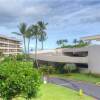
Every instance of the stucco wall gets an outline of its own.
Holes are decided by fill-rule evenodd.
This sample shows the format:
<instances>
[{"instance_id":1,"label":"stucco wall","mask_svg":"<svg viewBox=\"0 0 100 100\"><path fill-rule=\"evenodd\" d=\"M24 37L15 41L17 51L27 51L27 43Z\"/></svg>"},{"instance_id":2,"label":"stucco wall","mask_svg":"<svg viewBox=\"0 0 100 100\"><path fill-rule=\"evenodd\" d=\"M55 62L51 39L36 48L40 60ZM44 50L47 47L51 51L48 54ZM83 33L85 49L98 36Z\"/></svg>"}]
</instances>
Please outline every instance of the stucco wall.
<instances>
[{"instance_id":1,"label":"stucco wall","mask_svg":"<svg viewBox=\"0 0 100 100\"><path fill-rule=\"evenodd\" d=\"M89 71L91 71L91 72L96 74L100 74L100 46L99 45L97 46L92 46L89 48L88 57L88 63Z\"/></svg>"},{"instance_id":2,"label":"stucco wall","mask_svg":"<svg viewBox=\"0 0 100 100\"><path fill-rule=\"evenodd\" d=\"M80 73L89 73L89 72L88 68L79 68Z\"/></svg>"}]
</instances>

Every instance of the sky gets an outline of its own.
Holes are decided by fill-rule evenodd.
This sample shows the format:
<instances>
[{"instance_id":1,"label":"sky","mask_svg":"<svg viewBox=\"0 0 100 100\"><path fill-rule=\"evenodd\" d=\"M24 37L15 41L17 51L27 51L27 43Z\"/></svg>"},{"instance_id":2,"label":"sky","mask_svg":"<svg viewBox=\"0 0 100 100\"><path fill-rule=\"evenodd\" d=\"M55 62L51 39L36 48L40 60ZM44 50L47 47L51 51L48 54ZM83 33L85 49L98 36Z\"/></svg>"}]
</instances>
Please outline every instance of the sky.
<instances>
[{"instance_id":1,"label":"sky","mask_svg":"<svg viewBox=\"0 0 100 100\"><path fill-rule=\"evenodd\" d=\"M78 39L81 37L93 35L100 34L100 0L0 0L0 34L6 35L10 37L12 37L21 38L21 37L13 35L12 32L19 32L18 27L19 23L24 22L28 24L29 25L33 24L40 20L44 21L44 22L48 23L47 30L46 30L48 37L44 44L45 49L49 49L56 48L57 46L56 41L60 39L68 39L69 43L72 43L73 39ZM31 48L34 48L35 44L35 42L33 41L31 41ZM39 42L38 44L38 48L41 48L41 44Z\"/></svg>"}]
</instances>

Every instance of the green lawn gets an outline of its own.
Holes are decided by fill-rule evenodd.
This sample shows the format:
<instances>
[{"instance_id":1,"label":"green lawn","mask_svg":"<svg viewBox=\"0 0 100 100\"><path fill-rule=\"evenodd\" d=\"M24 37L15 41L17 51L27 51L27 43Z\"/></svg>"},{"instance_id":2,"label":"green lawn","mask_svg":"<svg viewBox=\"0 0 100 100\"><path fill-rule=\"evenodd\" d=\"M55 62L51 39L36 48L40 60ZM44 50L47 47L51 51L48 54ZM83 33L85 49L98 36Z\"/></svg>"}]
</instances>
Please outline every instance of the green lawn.
<instances>
[{"instance_id":1,"label":"green lawn","mask_svg":"<svg viewBox=\"0 0 100 100\"><path fill-rule=\"evenodd\" d=\"M40 96L38 98L34 99L31 100L92 100L94 99L88 96L84 95L82 97L77 94L79 93L75 91L67 88L55 85L51 84L45 84L47 85L42 85L41 88ZM16 100L26 100L24 99L23 99L19 97L20 98L13 99Z\"/></svg>"},{"instance_id":2,"label":"green lawn","mask_svg":"<svg viewBox=\"0 0 100 100\"><path fill-rule=\"evenodd\" d=\"M66 79L72 79L80 81L90 82L91 83L95 83L100 82L100 77L97 77L93 75L84 74L80 73L71 73L70 75L66 74L61 74L51 75L51 77L55 77L66 78L64 79L68 78Z\"/></svg>"}]
</instances>

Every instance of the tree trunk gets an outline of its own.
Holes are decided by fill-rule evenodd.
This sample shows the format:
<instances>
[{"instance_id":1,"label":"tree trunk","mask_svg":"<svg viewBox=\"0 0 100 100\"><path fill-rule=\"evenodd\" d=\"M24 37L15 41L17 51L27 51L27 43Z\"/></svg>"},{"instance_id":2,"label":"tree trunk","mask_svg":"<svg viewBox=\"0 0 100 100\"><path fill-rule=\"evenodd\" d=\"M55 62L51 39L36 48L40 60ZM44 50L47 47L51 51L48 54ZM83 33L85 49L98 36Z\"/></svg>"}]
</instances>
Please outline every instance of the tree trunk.
<instances>
[{"instance_id":1,"label":"tree trunk","mask_svg":"<svg viewBox=\"0 0 100 100\"><path fill-rule=\"evenodd\" d=\"M45 49L44 48L44 45L42 40L41 44L42 42L42 46L41 50Z\"/></svg>"},{"instance_id":2,"label":"tree trunk","mask_svg":"<svg viewBox=\"0 0 100 100\"><path fill-rule=\"evenodd\" d=\"M38 66L37 57L37 34L36 36L36 40L35 51L35 64L38 70Z\"/></svg>"},{"instance_id":3,"label":"tree trunk","mask_svg":"<svg viewBox=\"0 0 100 100\"><path fill-rule=\"evenodd\" d=\"M24 48L25 60L26 58L26 45L25 36L23 36L24 44Z\"/></svg>"},{"instance_id":4,"label":"tree trunk","mask_svg":"<svg viewBox=\"0 0 100 100\"><path fill-rule=\"evenodd\" d=\"M29 37L28 44L28 55L29 53L30 43L30 39Z\"/></svg>"},{"instance_id":5,"label":"tree trunk","mask_svg":"<svg viewBox=\"0 0 100 100\"><path fill-rule=\"evenodd\" d=\"M24 52L26 55L26 44L25 37L23 35L24 45Z\"/></svg>"}]
</instances>

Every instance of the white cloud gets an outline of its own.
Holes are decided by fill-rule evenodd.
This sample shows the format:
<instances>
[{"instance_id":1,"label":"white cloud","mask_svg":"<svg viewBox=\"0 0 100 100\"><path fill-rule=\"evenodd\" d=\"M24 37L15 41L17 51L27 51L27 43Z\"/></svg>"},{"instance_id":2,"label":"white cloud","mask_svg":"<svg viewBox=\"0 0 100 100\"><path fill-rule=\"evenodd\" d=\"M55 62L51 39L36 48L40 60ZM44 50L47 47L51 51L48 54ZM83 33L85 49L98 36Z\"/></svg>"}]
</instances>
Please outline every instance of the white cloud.
<instances>
[{"instance_id":1,"label":"white cloud","mask_svg":"<svg viewBox=\"0 0 100 100\"><path fill-rule=\"evenodd\" d=\"M23 15L27 16L32 15L30 16L38 15L41 16L39 15L44 15L48 13L50 10L51 9L47 7L49 6L43 5L37 5L35 6L28 7L23 11Z\"/></svg>"},{"instance_id":2,"label":"white cloud","mask_svg":"<svg viewBox=\"0 0 100 100\"><path fill-rule=\"evenodd\" d=\"M29 22L30 23L35 21L36 20L43 19L47 21L51 26L53 25L57 26L56 25L62 26L69 23L75 23L82 22L83 19L83 23L88 21L87 20L87 19L92 19L90 21L92 22L92 20L93 19L95 23L96 19L99 19L99 13L100 7L99 3L100 3L98 0L83 0L64 0L59 1L57 0L0 0L0 25L3 26L11 26L11 27L17 24L21 21Z\"/></svg>"}]
</instances>

